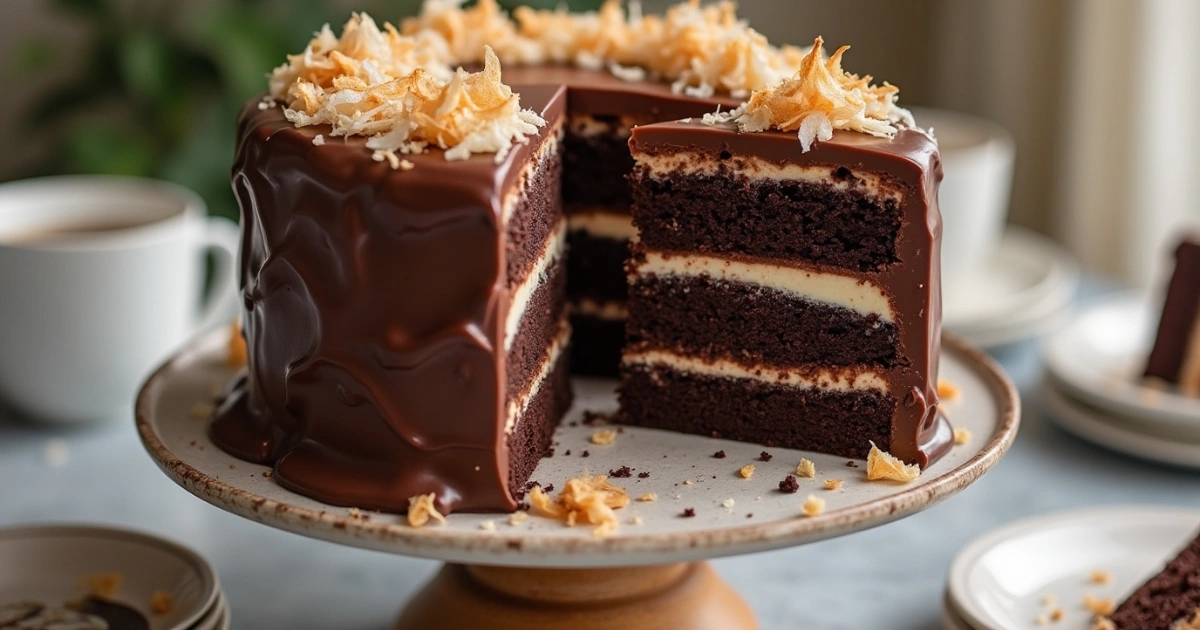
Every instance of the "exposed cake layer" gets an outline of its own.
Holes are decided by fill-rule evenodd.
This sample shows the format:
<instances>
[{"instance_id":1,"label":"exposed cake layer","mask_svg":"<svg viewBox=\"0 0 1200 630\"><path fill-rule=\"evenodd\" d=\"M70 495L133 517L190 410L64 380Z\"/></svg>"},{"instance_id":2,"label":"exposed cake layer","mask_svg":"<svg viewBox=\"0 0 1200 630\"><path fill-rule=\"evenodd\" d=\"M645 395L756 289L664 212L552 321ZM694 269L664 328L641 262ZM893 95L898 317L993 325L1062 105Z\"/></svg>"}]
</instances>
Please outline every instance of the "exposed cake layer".
<instances>
[{"instance_id":1,"label":"exposed cake layer","mask_svg":"<svg viewBox=\"0 0 1200 630\"><path fill-rule=\"evenodd\" d=\"M332 504L404 512L411 496L433 492L442 511L515 509L506 432L508 388L506 320L513 307L524 313L533 346L561 307L561 297L542 301L536 289L551 286L561 275L545 255L546 233L561 236L565 229L559 206L556 135L566 107L565 89L521 88L521 105L532 108L550 124L497 162L491 153L448 162L440 150L405 156L413 168L395 169L386 161L375 161L361 137L313 142L329 129L292 126L278 108L260 109L251 101L240 120L233 184L244 212L242 257L243 315L250 365L247 381L224 400L211 426L214 439L224 449L256 461L275 462L277 481L291 489ZM516 287L540 264L546 264L524 307L510 303ZM504 217L544 213L545 222L532 221L527 232L510 233ZM535 395L519 405L532 410L539 398ZM569 395L565 390L546 393L557 401ZM543 438L525 441L544 449Z\"/></svg>"},{"instance_id":2,"label":"exposed cake layer","mask_svg":"<svg viewBox=\"0 0 1200 630\"><path fill-rule=\"evenodd\" d=\"M624 269L625 262L629 255L629 246L627 241L598 236L582 231L571 231L568 237L570 255L567 260L569 282L567 292L573 303L586 298L596 302L625 301L628 290L628 282Z\"/></svg>"},{"instance_id":3,"label":"exposed cake layer","mask_svg":"<svg viewBox=\"0 0 1200 630\"><path fill-rule=\"evenodd\" d=\"M880 445L893 443L893 413L898 403L891 395L874 390L843 390L801 387L754 378L742 378L682 371L661 363L627 363L622 366L622 383L619 391L622 421L626 423L701 435L759 443L764 445L824 452L847 457L864 458L870 449L869 439Z\"/></svg>"},{"instance_id":4,"label":"exposed cake layer","mask_svg":"<svg viewBox=\"0 0 1200 630\"><path fill-rule=\"evenodd\" d=\"M841 187L833 177L845 167L825 165L826 181L757 178L722 164L722 152L707 154L693 154L714 168L712 173L692 173L656 174L639 164L632 176L637 182L634 194L635 204L641 209L635 219L642 243L652 249L752 256L769 259L800 260L855 271L877 271L899 261L897 247L902 220L899 204L891 198L881 200L852 187Z\"/></svg>"},{"instance_id":5,"label":"exposed cake layer","mask_svg":"<svg viewBox=\"0 0 1200 630\"><path fill-rule=\"evenodd\" d=\"M565 137L566 163L563 180L563 203L568 212L574 212L577 208L600 207L627 209L631 201L630 191L626 176L633 170L633 161L628 149L628 140L633 126L653 121L644 116L635 117L624 115L569 114Z\"/></svg>"},{"instance_id":6,"label":"exposed cake layer","mask_svg":"<svg viewBox=\"0 0 1200 630\"><path fill-rule=\"evenodd\" d=\"M527 312L532 308L545 307L546 303L530 306L539 288L551 281L558 268L567 266L564 261L567 244L567 236L565 223L560 214L554 230L549 233L544 241L536 245L535 256L523 251L522 255L531 259L531 267L510 286L510 297L504 325L504 349L509 350L513 347ZM561 286L565 288L565 278Z\"/></svg>"},{"instance_id":7,"label":"exposed cake layer","mask_svg":"<svg viewBox=\"0 0 1200 630\"><path fill-rule=\"evenodd\" d=\"M634 128L630 144L635 159L633 216L640 235L632 264L628 332L631 342L623 360L622 402L641 395L642 406L628 410L633 422L675 430L675 408L689 409L698 423L707 424L749 422L767 401L777 421L795 424L793 440L821 450L828 437L804 437L811 421L820 435L843 421L841 452L866 453L868 438L906 461L924 466L949 449L951 431L937 412L936 384L940 329L937 186L941 173L935 142L922 132L904 129L893 139L837 131L805 152L793 133L768 132L741 133L731 124L678 121ZM685 396L721 399L731 410L688 407ZM712 428L736 439L764 439L751 429ZM821 401L788 407L780 401L799 396ZM653 404L654 381L666 382Z\"/></svg>"},{"instance_id":8,"label":"exposed cake layer","mask_svg":"<svg viewBox=\"0 0 1200 630\"><path fill-rule=\"evenodd\" d=\"M567 215L569 229L573 232L582 232L594 237L612 239L622 241L630 241L636 239L637 231L633 224L627 208L618 209L589 206L577 209Z\"/></svg>"},{"instance_id":9,"label":"exposed cake layer","mask_svg":"<svg viewBox=\"0 0 1200 630\"><path fill-rule=\"evenodd\" d=\"M501 214L507 237L506 274L507 286L512 287L521 283L538 264L546 244L561 227L561 187L562 157L560 149L561 122L549 129L536 154L522 166L514 184L503 199Z\"/></svg>"},{"instance_id":10,"label":"exposed cake layer","mask_svg":"<svg viewBox=\"0 0 1200 630\"><path fill-rule=\"evenodd\" d=\"M519 499L524 495L524 487L540 460L548 454L551 447L554 430L571 405L572 399L570 383L570 352L559 354L546 376L539 381L540 385L524 405L524 410L514 428L505 437L507 448L508 481L515 497Z\"/></svg>"},{"instance_id":11,"label":"exposed cake layer","mask_svg":"<svg viewBox=\"0 0 1200 630\"><path fill-rule=\"evenodd\" d=\"M506 400L511 401L526 392L537 377L548 348L552 347L560 333L561 324L568 312L565 291L567 275L565 262L557 256L545 270L544 276L526 301L516 334L512 337L513 341L506 354Z\"/></svg>"},{"instance_id":12,"label":"exposed cake layer","mask_svg":"<svg viewBox=\"0 0 1200 630\"><path fill-rule=\"evenodd\" d=\"M622 351L625 343L625 322L623 318L613 319L582 314L577 314L573 312L570 319L573 331L573 338L571 352L571 368L573 373L587 376L618 377Z\"/></svg>"},{"instance_id":13,"label":"exposed cake layer","mask_svg":"<svg viewBox=\"0 0 1200 630\"><path fill-rule=\"evenodd\" d=\"M1141 586L1121 604L1110 618L1119 630L1174 630L1194 627L1187 622L1200 619L1200 538L1196 538L1167 563L1163 570Z\"/></svg>"},{"instance_id":14,"label":"exposed cake layer","mask_svg":"<svg viewBox=\"0 0 1200 630\"><path fill-rule=\"evenodd\" d=\"M534 365L527 380L528 384L525 389L513 393L507 397L504 433L511 434L521 422L525 412L531 402L535 400L542 388L546 386L553 370L566 356L571 330L565 314L553 323L554 334L539 359ZM514 365L514 369L522 367Z\"/></svg>"},{"instance_id":15,"label":"exposed cake layer","mask_svg":"<svg viewBox=\"0 0 1200 630\"><path fill-rule=\"evenodd\" d=\"M638 273L630 290L635 307L631 309L627 327L627 335L632 348L678 349L705 359L736 358L741 361L782 369L815 364L836 366L871 365L890 370L900 364L898 332L895 325L874 314L867 315L834 303L814 299L803 291L782 291L765 285L705 275L664 275Z\"/></svg>"}]
</instances>

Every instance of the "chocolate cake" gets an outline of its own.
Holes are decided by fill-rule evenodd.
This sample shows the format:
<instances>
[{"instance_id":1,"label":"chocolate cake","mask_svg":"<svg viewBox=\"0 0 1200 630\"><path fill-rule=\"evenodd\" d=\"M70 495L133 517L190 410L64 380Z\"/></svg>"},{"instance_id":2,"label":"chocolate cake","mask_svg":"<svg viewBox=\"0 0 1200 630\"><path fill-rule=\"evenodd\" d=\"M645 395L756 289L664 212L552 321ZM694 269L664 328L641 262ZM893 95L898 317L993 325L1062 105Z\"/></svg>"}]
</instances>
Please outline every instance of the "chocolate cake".
<instances>
[{"instance_id":1,"label":"chocolate cake","mask_svg":"<svg viewBox=\"0 0 1200 630\"><path fill-rule=\"evenodd\" d=\"M908 462L925 466L951 445L951 429L937 412L936 378L940 328L938 184L942 175L936 143L929 135L898 120L894 133L879 136L853 131L833 131L819 143L778 129L746 131L755 110L730 115L634 128L630 146L636 165L633 177L633 216L639 235L629 267L631 279L627 344L623 358L620 396L622 419L632 424L863 458L873 443Z\"/></svg>"},{"instance_id":2,"label":"chocolate cake","mask_svg":"<svg viewBox=\"0 0 1200 630\"><path fill-rule=\"evenodd\" d=\"M745 228L706 226L691 244L668 244L653 213L678 213L683 200L648 189L644 164L631 188L625 177L634 169L628 136L639 160L656 132L682 147L730 143L732 162L750 164L767 145L788 161L812 146L780 132L744 133L698 123L793 75L805 59L820 57L820 41L810 53L772 46L733 15L732 6L678 5L662 16L626 15L615 0L590 15L517 9L512 20L491 0L470 7L435 1L399 30L356 14L338 38L328 27L273 73L269 93L241 111L233 182L243 213L242 281L248 368L218 404L211 432L218 445L241 458L273 465L280 484L330 504L403 512L413 497L433 495L439 511L513 510L571 399L569 363L580 373L612 373L621 353L628 281L622 272L633 236L628 207L636 201L646 214L637 262L691 247L748 262L794 264L872 286L891 309L850 316L856 331L840 330L844 310L795 299L788 288L724 291L722 279L705 296L722 315L753 302L753 309L729 320L732 327L754 315L745 351L761 351L773 329L788 341L760 357L794 371L796 359L778 349L808 347L781 325L822 332L829 348L804 355L804 367L830 361L840 370L858 369L874 389L848 394L823 386L805 410L787 409L792 391L764 406L748 431L720 430L730 437L862 455L870 440L924 464L950 439L934 416L937 329L935 149L924 135L837 117L838 138L823 137L804 164L839 177L824 193L768 192L768 196L808 194L805 221L820 223L797 241L775 239L780 250L745 246L779 225L748 214ZM654 317L683 313L702 295L672 297L675 285L636 283L645 316L629 324L639 351L668 343ZM658 427L661 412L633 380L637 355L626 352L625 420ZM875 209L854 182L888 182L888 202ZM864 215L840 232L818 208L834 198L834 213ZM797 418L827 425L820 439L796 437ZM714 328L692 322L679 339L689 345ZM837 253L828 237L865 239ZM730 220L709 208L688 219ZM694 189L700 201L729 182ZM696 393L721 396L710 378ZM703 418L682 430L710 432ZM861 412L864 419L846 424L846 410ZM656 210L647 204L659 196L672 204ZM767 203L775 214L793 200Z\"/></svg>"},{"instance_id":3,"label":"chocolate cake","mask_svg":"<svg viewBox=\"0 0 1200 630\"><path fill-rule=\"evenodd\" d=\"M1200 396L1200 242L1193 240L1183 240L1175 250L1175 265L1168 287L1153 347L1149 356L1144 376L1162 380L1176 386L1181 393L1190 396Z\"/></svg>"},{"instance_id":4,"label":"chocolate cake","mask_svg":"<svg viewBox=\"0 0 1200 630\"><path fill-rule=\"evenodd\" d=\"M1200 536L1192 541L1176 556L1167 563L1163 570L1151 578L1117 607L1110 620L1118 630L1192 630L1200 627Z\"/></svg>"}]
</instances>

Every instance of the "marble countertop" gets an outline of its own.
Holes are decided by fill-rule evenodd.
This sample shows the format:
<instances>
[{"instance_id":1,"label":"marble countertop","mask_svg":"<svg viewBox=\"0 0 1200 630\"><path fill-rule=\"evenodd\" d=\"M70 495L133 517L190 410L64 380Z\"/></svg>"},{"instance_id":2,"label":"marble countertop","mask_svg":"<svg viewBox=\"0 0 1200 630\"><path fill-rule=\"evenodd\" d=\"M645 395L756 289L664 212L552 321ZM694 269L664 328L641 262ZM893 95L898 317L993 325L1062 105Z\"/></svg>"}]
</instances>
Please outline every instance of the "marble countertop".
<instances>
[{"instance_id":1,"label":"marble countertop","mask_svg":"<svg viewBox=\"0 0 1200 630\"><path fill-rule=\"evenodd\" d=\"M1089 445L1047 424L1030 395L1042 374L1036 343L1026 342L994 353L1025 395L1022 429L1012 450L994 470L958 496L913 517L858 534L786 550L717 560L714 566L750 602L764 629L786 628L928 630L937 629L947 568L957 551L975 536L1022 517L1082 506L1140 503L1200 507L1200 475L1132 460ZM231 604L234 628L346 629L385 630L404 601L436 570L438 563L342 547L275 530L213 508L172 483L153 464L136 437L131 413L107 425L72 431L45 428L4 417L0 411L0 526L23 523L68 522L102 523L138 528L182 541L206 556L214 564ZM66 444L65 461L56 461L46 446L55 438Z\"/></svg>"}]
</instances>

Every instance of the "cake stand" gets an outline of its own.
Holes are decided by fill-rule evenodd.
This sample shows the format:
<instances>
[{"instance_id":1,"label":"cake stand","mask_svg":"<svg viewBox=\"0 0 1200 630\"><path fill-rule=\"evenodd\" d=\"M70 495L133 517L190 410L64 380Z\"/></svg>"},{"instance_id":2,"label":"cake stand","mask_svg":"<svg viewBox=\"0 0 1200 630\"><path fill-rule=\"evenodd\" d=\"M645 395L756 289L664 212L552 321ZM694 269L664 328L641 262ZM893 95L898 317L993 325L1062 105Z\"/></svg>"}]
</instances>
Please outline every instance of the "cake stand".
<instances>
[{"instance_id":1,"label":"cake stand","mask_svg":"<svg viewBox=\"0 0 1200 630\"><path fill-rule=\"evenodd\" d=\"M737 629L757 627L745 601L718 578L704 559L789 547L853 533L914 514L964 489L997 463L1015 438L1019 420L1019 398L1011 383L989 357L948 335L943 342L942 377L960 391L942 406L953 426L968 429L972 435L909 484L866 481L864 463L831 456L769 447L770 461L761 461L762 446L632 427L623 427L612 444L602 447L589 439L600 427L582 422L583 411L611 411L616 405L612 381L582 380L576 382L576 404L555 435L555 456L542 460L531 479L560 487L568 478L631 467L631 477L611 479L635 500L617 512L622 522L613 536L594 537L591 525L573 526L532 514L522 522L502 514L452 514L443 526L410 527L401 515L370 513L324 504L284 489L270 478L269 469L233 458L212 444L207 433L207 413L215 392L234 372L225 359L229 331L217 331L192 343L152 375L138 397L135 414L139 434L149 454L172 480L220 509L287 531L351 546L445 561L446 565L400 613L396 628L547 628L643 630L652 628ZM781 493L777 484L795 469L802 456L816 463L816 478L802 479L797 493ZM802 516L800 507L810 493L826 500L826 510L816 517ZM825 490L825 479L842 479L840 489ZM747 479L738 470L749 463L756 469ZM649 492L658 495L655 501L636 500Z\"/></svg>"}]
</instances>

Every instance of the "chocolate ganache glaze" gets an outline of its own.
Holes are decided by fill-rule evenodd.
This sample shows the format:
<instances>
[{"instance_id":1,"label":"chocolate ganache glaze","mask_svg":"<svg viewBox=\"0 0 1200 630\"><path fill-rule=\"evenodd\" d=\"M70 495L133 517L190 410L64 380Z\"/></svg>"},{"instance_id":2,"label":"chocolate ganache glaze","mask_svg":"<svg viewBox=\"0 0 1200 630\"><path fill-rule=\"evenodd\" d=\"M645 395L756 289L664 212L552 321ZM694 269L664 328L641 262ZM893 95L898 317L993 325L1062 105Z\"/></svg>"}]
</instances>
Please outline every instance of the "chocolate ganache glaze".
<instances>
[{"instance_id":1,"label":"chocolate ganache glaze","mask_svg":"<svg viewBox=\"0 0 1200 630\"><path fill-rule=\"evenodd\" d=\"M330 138L327 126L295 127L277 106L261 109L252 100L241 113L232 183L242 209L241 285L244 299L243 324L248 350L248 371L221 401L210 429L216 443L234 455L254 462L275 463L275 478L286 487L328 503L391 511L406 511L411 496L434 492L441 510L513 510L517 504L509 484L509 456L505 430L505 322L512 295L506 283L506 237L502 214L504 201L543 142L557 135L567 99L561 86L522 89L522 105L540 114L548 124L496 164L494 154L479 154L462 161L447 161L440 149L406 157L414 168L397 170L373 158L362 137ZM312 141L323 132L323 145Z\"/></svg>"},{"instance_id":2,"label":"chocolate ganache glaze","mask_svg":"<svg viewBox=\"0 0 1200 630\"><path fill-rule=\"evenodd\" d=\"M663 123L635 128L630 143L636 151L648 154L690 151L720 159L722 152L754 157L779 164L829 165L832 170L843 166L851 172L884 173L904 189L899 237L895 247L896 262L875 270L859 271L805 264L815 270L862 278L882 288L892 303L899 331L899 355L907 358L906 363L886 372L890 388L899 402L895 415L891 453L923 468L949 450L953 439L951 426L938 411L937 380L941 322L940 255L941 218L937 200L937 186L943 174L936 143L922 131L902 129L892 140L850 131L834 131L832 139L815 143L810 151L803 152L795 133L774 131L741 133L733 123L707 124L697 121Z\"/></svg>"}]
</instances>

